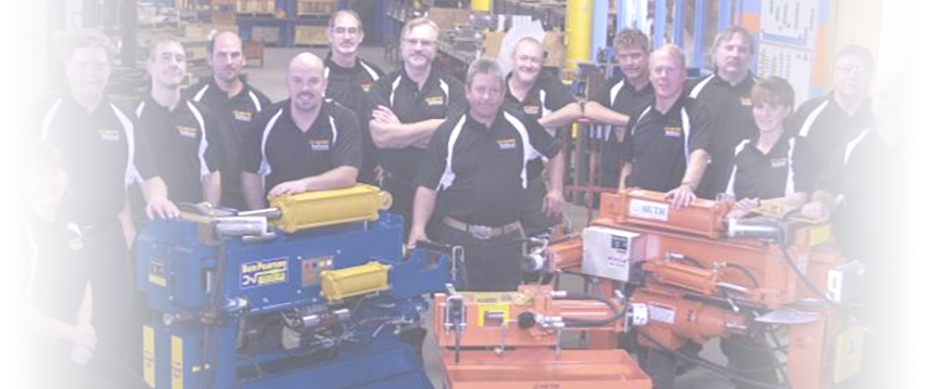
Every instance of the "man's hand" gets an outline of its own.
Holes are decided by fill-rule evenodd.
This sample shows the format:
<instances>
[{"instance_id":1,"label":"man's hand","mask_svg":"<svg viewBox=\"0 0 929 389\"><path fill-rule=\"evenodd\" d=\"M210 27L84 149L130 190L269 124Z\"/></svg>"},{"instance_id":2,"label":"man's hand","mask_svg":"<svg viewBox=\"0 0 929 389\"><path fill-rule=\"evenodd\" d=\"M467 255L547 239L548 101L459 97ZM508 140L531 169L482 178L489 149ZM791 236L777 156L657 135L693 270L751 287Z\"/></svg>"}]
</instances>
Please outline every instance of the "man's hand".
<instances>
[{"instance_id":1,"label":"man's hand","mask_svg":"<svg viewBox=\"0 0 929 389\"><path fill-rule=\"evenodd\" d=\"M160 219L174 219L180 217L180 212L176 205L165 197L157 197L150 200L147 204L146 209L146 213L149 219L149 220Z\"/></svg>"},{"instance_id":2,"label":"man's hand","mask_svg":"<svg viewBox=\"0 0 929 389\"><path fill-rule=\"evenodd\" d=\"M393 123L397 124L401 123L397 116L387 107L379 105L372 112L372 116L375 121L383 123Z\"/></svg>"},{"instance_id":3,"label":"man's hand","mask_svg":"<svg viewBox=\"0 0 929 389\"><path fill-rule=\"evenodd\" d=\"M828 206L821 202L816 201L805 204L801 209L801 215L814 221L822 223L828 221L830 217L831 212Z\"/></svg>"},{"instance_id":4,"label":"man's hand","mask_svg":"<svg viewBox=\"0 0 929 389\"><path fill-rule=\"evenodd\" d=\"M555 217L560 216L563 210L564 203L564 199L562 191L553 188L553 189L548 190L543 202L543 212L550 217Z\"/></svg>"},{"instance_id":5,"label":"man's hand","mask_svg":"<svg viewBox=\"0 0 929 389\"><path fill-rule=\"evenodd\" d=\"M410 249L414 248L419 241L427 241L429 240L425 233L424 229L416 228L415 227L411 229L407 244L407 248Z\"/></svg>"},{"instance_id":6,"label":"man's hand","mask_svg":"<svg viewBox=\"0 0 929 389\"><path fill-rule=\"evenodd\" d=\"M693 188L688 184L682 183L679 187L667 193L665 199L672 200L673 209L678 210L684 207L691 205L696 199Z\"/></svg>"},{"instance_id":7,"label":"man's hand","mask_svg":"<svg viewBox=\"0 0 929 389\"><path fill-rule=\"evenodd\" d=\"M307 191L306 186L301 180L290 181L281 183L275 186L269 193L269 197L273 197L272 198L286 195L302 193Z\"/></svg>"},{"instance_id":8,"label":"man's hand","mask_svg":"<svg viewBox=\"0 0 929 389\"><path fill-rule=\"evenodd\" d=\"M73 345L71 352L71 361L80 366L84 366L88 364L91 360L93 356L93 350L89 349L86 347L77 345Z\"/></svg>"},{"instance_id":9,"label":"man's hand","mask_svg":"<svg viewBox=\"0 0 929 389\"><path fill-rule=\"evenodd\" d=\"M90 325L77 325L72 328L69 340L73 345L87 348L91 350L95 349L98 339L94 327Z\"/></svg>"}]
</instances>

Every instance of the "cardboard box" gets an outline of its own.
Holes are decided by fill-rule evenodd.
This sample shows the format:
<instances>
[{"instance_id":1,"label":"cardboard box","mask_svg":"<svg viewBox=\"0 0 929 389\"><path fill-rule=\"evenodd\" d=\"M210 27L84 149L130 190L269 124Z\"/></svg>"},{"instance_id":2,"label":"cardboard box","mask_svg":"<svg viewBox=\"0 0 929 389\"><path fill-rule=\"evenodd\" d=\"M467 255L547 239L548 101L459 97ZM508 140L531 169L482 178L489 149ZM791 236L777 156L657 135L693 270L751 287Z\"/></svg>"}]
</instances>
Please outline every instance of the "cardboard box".
<instances>
[{"instance_id":1,"label":"cardboard box","mask_svg":"<svg viewBox=\"0 0 929 389\"><path fill-rule=\"evenodd\" d=\"M326 26L296 26L294 40L294 44L299 45L328 45L328 41L326 36L327 28Z\"/></svg>"},{"instance_id":2,"label":"cardboard box","mask_svg":"<svg viewBox=\"0 0 929 389\"><path fill-rule=\"evenodd\" d=\"M297 15L328 15L334 12L338 6L338 0L297 0L296 5L296 11Z\"/></svg>"},{"instance_id":3,"label":"cardboard box","mask_svg":"<svg viewBox=\"0 0 929 389\"><path fill-rule=\"evenodd\" d=\"M429 8L428 14L428 18L435 22L439 26L440 30L453 30L457 24L470 24L470 11L466 9L438 8Z\"/></svg>"},{"instance_id":4,"label":"cardboard box","mask_svg":"<svg viewBox=\"0 0 929 389\"><path fill-rule=\"evenodd\" d=\"M275 26L254 26L251 31L250 40L272 45L278 45L280 41L280 31L279 27Z\"/></svg>"},{"instance_id":5,"label":"cardboard box","mask_svg":"<svg viewBox=\"0 0 929 389\"><path fill-rule=\"evenodd\" d=\"M242 13L256 13L269 14L275 11L275 0L237 0L237 12Z\"/></svg>"}]
</instances>

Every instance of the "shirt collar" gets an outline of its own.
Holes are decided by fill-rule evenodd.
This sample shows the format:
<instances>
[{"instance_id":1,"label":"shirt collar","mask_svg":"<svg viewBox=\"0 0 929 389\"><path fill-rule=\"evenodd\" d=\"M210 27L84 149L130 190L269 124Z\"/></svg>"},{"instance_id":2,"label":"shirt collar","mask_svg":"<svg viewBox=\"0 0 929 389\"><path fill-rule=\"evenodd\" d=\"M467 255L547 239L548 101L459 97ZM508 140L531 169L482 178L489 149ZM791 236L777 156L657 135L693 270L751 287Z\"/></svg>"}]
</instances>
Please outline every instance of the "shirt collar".
<instances>
[{"instance_id":1,"label":"shirt collar","mask_svg":"<svg viewBox=\"0 0 929 389\"><path fill-rule=\"evenodd\" d=\"M464 116L466 116L465 127L475 128L481 130L491 130L486 133L492 133L496 132L499 127L500 123L504 122L504 109L502 104L493 122L490 128L489 128L482 123L473 118L470 113L470 107Z\"/></svg>"}]
</instances>

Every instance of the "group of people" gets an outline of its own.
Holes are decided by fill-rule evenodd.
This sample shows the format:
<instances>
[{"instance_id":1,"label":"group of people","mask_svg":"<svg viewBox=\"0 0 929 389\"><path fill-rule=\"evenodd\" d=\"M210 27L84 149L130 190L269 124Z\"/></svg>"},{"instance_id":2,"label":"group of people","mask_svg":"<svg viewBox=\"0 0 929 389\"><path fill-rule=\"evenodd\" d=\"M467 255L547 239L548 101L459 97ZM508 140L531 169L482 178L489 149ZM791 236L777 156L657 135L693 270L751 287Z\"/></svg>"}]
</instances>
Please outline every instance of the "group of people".
<instances>
[{"instance_id":1,"label":"group of people","mask_svg":"<svg viewBox=\"0 0 929 389\"><path fill-rule=\"evenodd\" d=\"M338 11L330 18L327 35L332 47L326 59L302 52L289 62L286 81L289 98L276 103L244 80L242 42L235 33L216 33L209 45L210 78L182 90L187 61L182 43L168 39L152 47L147 63L152 86L143 99L128 110L106 95L115 47L101 31L83 30L71 36L63 56L68 90L41 104L29 153L21 184L28 205L23 241L30 251L24 297L32 309L26 321L57 352L55 362L70 366L104 364L105 368L73 376L101 378L117 388L144 387L119 361L120 346L137 338L125 321L133 306L129 251L135 239L140 214L148 218L176 218L179 204L203 202L243 210L265 208L270 197L348 187L360 182L377 185L393 195L392 211L405 217L408 246L427 240L465 247L465 288L471 290L514 290L519 285L522 238L547 231L562 213L564 162L557 129L582 119L612 126L600 163L601 184L620 189L634 187L665 192L676 208L686 207L698 197L712 199L726 193L737 200L731 217L738 217L763 204L778 202L802 209L802 215L815 219L877 217L868 207L889 170L906 163L905 135L895 119L900 78L880 83L873 105L867 94L875 62L867 50L851 45L837 53L834 69L835 91L794 108L794 92L789 82L777 77L758 79L748 70L757 47L752 34L739 27L728 28L715 37L715 73L689 82L683 50L670 44L653 50L646 34L630 28L617 33L613 47L620 73L587 101L576 99L556 76L542 70L543 45L533 38L521 38L512 52L513 70L505 75L494 59L477 59L470 65L464 84L435 65L439 27L427 18L409 20L399 36L403 65L389 74L357 55L364 35L361 17L351 11ZM67 287L68 302L50 297L50 290ZM872 254L849 239L853 256ZM84 262L57 266L76 255ZM838 229L849 237L862 232Z\"/></svg>"}]
</instances>

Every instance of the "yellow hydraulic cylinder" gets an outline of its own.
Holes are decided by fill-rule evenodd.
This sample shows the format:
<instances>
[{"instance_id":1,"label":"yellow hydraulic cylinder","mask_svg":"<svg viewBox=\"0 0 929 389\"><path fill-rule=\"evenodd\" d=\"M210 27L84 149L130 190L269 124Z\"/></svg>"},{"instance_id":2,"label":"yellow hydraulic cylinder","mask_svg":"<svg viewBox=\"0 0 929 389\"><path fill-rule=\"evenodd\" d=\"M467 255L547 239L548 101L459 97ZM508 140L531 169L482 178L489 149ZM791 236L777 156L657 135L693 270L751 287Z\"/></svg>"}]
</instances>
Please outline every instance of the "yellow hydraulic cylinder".
<instances>
[{"instance_id":1,"label":"yellow hydraulic cylinder","mask_svg":"<svg viewBox=\"0 0 929 389\"><path fill-rule=\"evenodd\" d=\"M276 228L288 233L293 233L304 229L360 221L370 221L377 220L379 210L389 208L392 202L390 194L370 185L359 184L349 188L325 191L300 193L295 195L283 196L269 199L271 207L275 208L280 212L280 217L272 223Z\"/></svg>"},{"instance_id":2,"label":"yellow hydraulic cylinder","mask_svg":"<svg viewBox=\"0 0 929 389\"><path fill-rule=\"evenodd\" d=\"M388 274L391 266L372 261L360 266L336 270L323 271L320 273L322 293L323 297L330 301L340 300L349 297L371 293L385 290L389 288Z\"/></svg>"},{"instance_id":3,"label":"yellow hydraulic cylinder","mask_svg":"<svg viewBox=\"0 0 929 389\"><path fill-rule=\"evenodd\" d=\"M492 0L471 0L471 10L478 12L490 12L492 7Z\"/></svg>"},{"instance_id":4,"label":"yellow hydraulic cylinder","mask_svg":"<svg viewBox=\"0 0 929 389\"><path fill-rule=\"evenodd\" d=\"M565 74L572 74L577 67L579 62L588 62L590 59L592 31L592 20L593 0L568 0L567 4L566 21L566 40L567 56L566 61Z\"/></svg>"}]
</instances>

